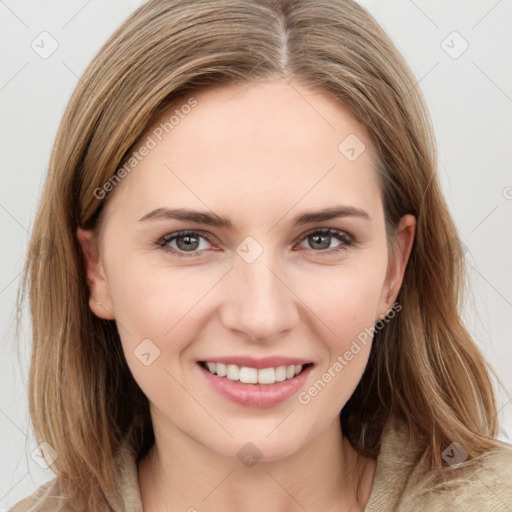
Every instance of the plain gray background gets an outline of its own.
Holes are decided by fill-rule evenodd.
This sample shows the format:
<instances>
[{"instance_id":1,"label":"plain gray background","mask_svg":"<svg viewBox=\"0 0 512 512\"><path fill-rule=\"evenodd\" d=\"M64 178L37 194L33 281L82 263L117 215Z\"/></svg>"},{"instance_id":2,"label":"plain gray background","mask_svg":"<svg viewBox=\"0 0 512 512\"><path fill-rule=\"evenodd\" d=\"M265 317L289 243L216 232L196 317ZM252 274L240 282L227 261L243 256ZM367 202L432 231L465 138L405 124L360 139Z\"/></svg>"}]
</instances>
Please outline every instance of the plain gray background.
<instances>
[{"instance_id":1,"label":"plain gray background","mask_svg":"<svg viewBox=\"0 0 512 512\"><path fill-rule=\"evenodd\" d=\"M435 127L439 150L439 170L445 194L467 250L465 254L470 269L469 284L472 292L464 307L465 320L485 355L494 366L503 384L497 391L502 427L500 439L512 440L512 346L510 334L512 326L512 234L511 225L512 195L511 154L512 130L512 68L510 57L512 46L512 2L508 0L451 1L399 0L366 0L361 2L376 18L391 37L410 65L426 98ZM18 357L14 335L14 305L24 256L54 137L67 102L82 72L105 40L141 2L121 0L62 0L56 1L0 0L1 73L0 77L1 155L0 220L3 239L0 290L2 335L0 425L0 512L7 509L54 475L51 470L39 467L35 440L30 429L26 391L30 332L27 315L23 321L21 361Z\"/></svg>"}]
</instances>

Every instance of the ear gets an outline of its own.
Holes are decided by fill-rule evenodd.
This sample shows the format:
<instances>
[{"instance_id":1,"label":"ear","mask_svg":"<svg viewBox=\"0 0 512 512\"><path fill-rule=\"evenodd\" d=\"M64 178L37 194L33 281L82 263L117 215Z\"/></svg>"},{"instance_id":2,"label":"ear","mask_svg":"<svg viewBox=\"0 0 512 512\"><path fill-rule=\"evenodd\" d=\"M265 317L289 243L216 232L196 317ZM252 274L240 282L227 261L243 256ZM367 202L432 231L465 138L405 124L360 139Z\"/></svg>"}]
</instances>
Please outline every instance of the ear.
<instances>
[{"instance_id":1,"label":"ear","mask_svg":"<svg viewBox=\"0 0 512 512\"><path fill-rule=\"evenodd\" d=\"M397 229L396 236L386 275L378 308L379 316L376 321L384 317L394 303L398 295L400 289L407 264L412 248L415 234L416 220L413 215L407 214L400 219Z\"/></svg>"},{"instance_id":2,"label":"ear","mask_svg":"<svg viewBox=\"0 0 512 512\"><path fill-rule=\"evenodd\" d=\"M108 283L100 256L98 239L96 233L91 230L84 230L78 227L76 235L81 247L86 268L86 279L90 290L89 305L94 314L100 318L110 320L115 318L113 312L113 306L109 290Z\"/></svg>"}]
</instances>

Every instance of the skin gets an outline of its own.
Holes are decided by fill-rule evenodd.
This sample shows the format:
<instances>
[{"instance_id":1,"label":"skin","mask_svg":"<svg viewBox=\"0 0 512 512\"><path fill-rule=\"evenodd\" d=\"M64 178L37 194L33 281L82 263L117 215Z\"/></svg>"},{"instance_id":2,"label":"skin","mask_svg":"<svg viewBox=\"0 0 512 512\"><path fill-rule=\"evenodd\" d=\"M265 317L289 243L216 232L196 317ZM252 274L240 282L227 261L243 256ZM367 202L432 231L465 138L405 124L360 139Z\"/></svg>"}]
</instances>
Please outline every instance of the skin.
<instances>
[{"instance_id":1,"label":"skin","mask_svg":"<svg viewBox=\"0 0 512 512\"><path fill-rule=\"evenodd\" d=\"M343 105L323 93L277 80L254 84L216 87L194 95L199 104L110 192L99 235L79 229L76 234L85 254L92 312L101 318L116 320L127 361L135 379L149 400L156 442L139 466L139 483L144 510L221 510L228 511L363 510L369 498L376 461L359 456L343 436L338 415L361 379L371 347L370 342L305 406L294 396L275 407L259 409L234 404L213 390L201 375L196 361L215 356L240 355L285 355L303 357L315 364L302 390L307 390L350 346L354 339L388 312L396 300L414 238L415 220L410 214L401 218L393 251L388 253L383 205L371 154L372 145L368 132ZM145 214L159 207L195 209L231 218L233 229L168 219L139 221ZM341 205L365 210L370 218L347 216L295 227L291 223L297 214ZM171 254L156 244L164 235L182 230L198 230L211 234L192 247L198 257L187 257L182 238L169 244L186 256ZM355 134L367 148L355 161L349 161L337 147L350 134ZM247 263L235 250L248 235L254 238L264 251L253 263ZM333 236L315 244L310 234L325 227L345 232L358 242L347 246ZM133 352L148 337L161 353L149 366L143 365ZM254 443L262 457L253 467L245 467L236 454L248 442ZM165 112L140 140L171 115ZM337 253L331 252L341 244L345 246Z\"/></svg>"}]
</instances>

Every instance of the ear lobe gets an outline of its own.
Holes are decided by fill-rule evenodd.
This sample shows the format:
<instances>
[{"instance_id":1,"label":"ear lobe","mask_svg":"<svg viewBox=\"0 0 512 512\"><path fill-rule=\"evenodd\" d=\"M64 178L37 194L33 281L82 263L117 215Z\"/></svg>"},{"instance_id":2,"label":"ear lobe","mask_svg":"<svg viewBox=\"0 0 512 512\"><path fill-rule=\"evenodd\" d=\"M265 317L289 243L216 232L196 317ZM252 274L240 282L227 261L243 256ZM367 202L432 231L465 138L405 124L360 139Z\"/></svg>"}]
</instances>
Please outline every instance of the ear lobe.
<instances>
[{"instance_id":1,"label":"ear lobe","mask_svg":"<svg viewBox=\"0 0 512 512\"><path fill-rule=\"evenodd\" d=\"M78 240L81 247L85 265L86 279L90 292L89 305L94 314L100 318L110 320L115 318L113 312L113 306L110 295L108 283L100 256L97 235L91 230L86 230L78 228L76 234Z\"/></svg>"},{"instance_id":2,"label":"ear lobe","mask_svg":"<svg viewBox=\"0 0 512 512\"><path fill-rule=\"evenodd\" d=\"M398 225L394 247L388 266L385 282L383 287L381 299L380 318L385 315L396 299L403 281L403 278L412 248L415 234L416 220L413 215L408 214L402 217Z\"/></svg>"}]
</instances>

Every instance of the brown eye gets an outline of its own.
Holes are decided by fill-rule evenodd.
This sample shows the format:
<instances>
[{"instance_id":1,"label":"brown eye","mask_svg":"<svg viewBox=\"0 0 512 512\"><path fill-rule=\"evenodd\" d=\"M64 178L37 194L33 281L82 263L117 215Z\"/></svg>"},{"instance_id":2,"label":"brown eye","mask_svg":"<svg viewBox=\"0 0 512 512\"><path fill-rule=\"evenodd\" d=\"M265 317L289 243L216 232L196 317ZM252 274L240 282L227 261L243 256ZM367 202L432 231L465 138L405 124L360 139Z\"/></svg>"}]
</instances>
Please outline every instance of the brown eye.
<instances>
[{"instance_id":1,"label":"brown eye","mask_svg":"<svg viewBox=\"0 0 512 512\"><path fill-rule=\"evenodd\" d=\"M186 232L178 232L169 234L163 237L158 243L164 249L176 254L187 253L191 254L182 254L188 256L200 256L200 250L204 250L206 248L201 246L201 241L203 240L207 241L207 236L196 231L188 231ZM175 241L175 246L170 245Z\"/></svg>"},{"instance_id":2,"label":"brown eye","mask_svg":"<svg viewBox=\"0 0 512 512\"><path fill-rule=\"evenodd\" d=\"M192 235L182 235L175 238L176 244L180 250L188 251L192 251L198 248L199 244L199 237Z\"/></svg>"},{"instance_id":3,"label":"brown eye","mask_svg":"<svg viewBox=\"0 0 512 512\"><path fill-rule=\"evenodd\" d=\"M353 244L353 241L351 237L345 233L341 231L330 229L318 230L308 233L304 239L310 248L316 252L326 252L331 254L344 249ZM340 242L329 250L333 239L336 239Z\"/></svg>"}]
</instances>

